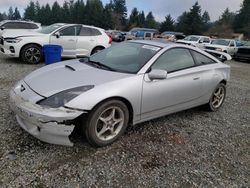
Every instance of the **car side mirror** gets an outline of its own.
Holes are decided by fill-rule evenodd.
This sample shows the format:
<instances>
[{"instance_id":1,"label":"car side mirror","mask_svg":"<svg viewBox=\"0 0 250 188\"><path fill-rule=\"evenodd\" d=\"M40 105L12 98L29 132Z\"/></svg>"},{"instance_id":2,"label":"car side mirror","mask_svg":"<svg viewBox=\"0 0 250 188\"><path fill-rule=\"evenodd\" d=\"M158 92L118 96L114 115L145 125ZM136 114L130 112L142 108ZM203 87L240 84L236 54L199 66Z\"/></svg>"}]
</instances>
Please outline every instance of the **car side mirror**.
<instances>
[{"instance_id":1,"label":"car side mirror","mask_svg":"<svg viewBox=\"0 0 250 188\"><path fill-rule=\"evenodd\" d=\"M167 78L167 72L166 70L158 69L154 69L150 71L148 75L149 79L152 80L163 80Z\"/></svg>"},{"instance_id":2,"label":"car side mirror","mask_svg":"<svg viewBox=\"0 0 250 188\"><path fill-rule=\"evenodd\" d=\"M3 26L2 25L1 30L4 30L6 28Z\"/></svg>"},{"instance_id":3,"label":"car side mirror","mask_svg":"<svg viewBox=\"0 0 250 188\"><path fill-rule=\"evenodd\" d=\"M202 39L201 41L200 39L199 43L203 43Z\"/></svg>"},{"instance_id":4,"label":"car side mirror","mask_svg":"<svg viewBox=\"0 0 250 188\"><path fill-rule=\"evenodd\" d=\"M57 37L55 38L60 38L60 32L56 32L54 35Z\"/></svg>"}]
</instances>

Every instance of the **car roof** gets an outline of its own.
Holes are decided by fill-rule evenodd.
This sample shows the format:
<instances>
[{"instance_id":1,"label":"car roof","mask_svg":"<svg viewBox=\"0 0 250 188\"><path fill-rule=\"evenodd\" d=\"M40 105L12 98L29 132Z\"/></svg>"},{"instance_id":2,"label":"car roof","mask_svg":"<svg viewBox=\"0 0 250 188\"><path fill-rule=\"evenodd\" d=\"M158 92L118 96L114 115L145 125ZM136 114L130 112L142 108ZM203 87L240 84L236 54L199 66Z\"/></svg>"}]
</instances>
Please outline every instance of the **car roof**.
<instances>
[{"instance_id":1,"label":"car roof","mask_svg":"<svg viewBox=\"0 0 250 188\"><path fill-rule=\"evenodd\" d=\"M100 30L104 30L104 29L97 27L89 25L79 24L75 24L61 23L54 23L62 26L69 26L82 25L82 26L96 29ZM54 25L54 24L53 23L53 25Z\"/></svg>"},{"instance_id":2,"label":"car roof","mask_svg":"<svg viewBox=\"0 0 250 188\"><path fill-rule=\"evenodd\" d=\"M151 45L156 46L163 48L176 44L174 43L169 42L158 40L132 40L128 42L139 43L147 45Z\"/></svg>"},{"instance_id":3,"label":"car roof","mask_svg":"<svg viewBox=\"0 0 250 188\"><path fill-rule=\"evenodd\" d=\"M1 23L14 22L28 23L41 24L30 20L4 20L0 22Z\"/></svg>"}]
</instances>

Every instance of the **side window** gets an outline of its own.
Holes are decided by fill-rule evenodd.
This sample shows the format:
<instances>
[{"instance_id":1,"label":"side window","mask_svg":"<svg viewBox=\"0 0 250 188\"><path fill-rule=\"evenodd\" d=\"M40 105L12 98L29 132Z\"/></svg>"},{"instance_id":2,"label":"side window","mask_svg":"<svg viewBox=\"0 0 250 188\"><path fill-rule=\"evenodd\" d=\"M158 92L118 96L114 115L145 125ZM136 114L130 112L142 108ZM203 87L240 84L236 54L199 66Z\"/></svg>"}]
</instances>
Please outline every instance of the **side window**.
<instances>
[{"instance_id":1,"label":"side window","mask_svg":"<svg viewBox=\"0 0 250 188\"><path fill-rule=\"evenodd\" d=\"M191 52L195 59L197 64L199 65L203 65L216 63L215 61L207 57L206 56L192 50L191 51Z\"/></svg>"},{"instance_id":2,"label":"side window","mask_svg":"<svg viewBox=\"0 0 250 188\"><path fill-rule=\"evenodd\" d=\"M68 27L60 31L60 35L63 36L76 36L77 34L77 28L74 26L70 26L72 27Z\"/></svg>"},{"instance_id":3,"label":"side window","mask_svg":"<svg viewBox=\"0 0 250 188\"><path fill-rule=\"evenodd\" d=\"M93 29L91 29L92 35L93 36L97 36L102 35L101 32L96 29L91 28Z\"/></svg>"},{"instance_id":4,"label":"side window","mask_svg":"<svg viewBox=\"0 0 250 188\"><path fill-rule=\"evenodd\" d=\"M234 41L231 41L229 46L231 47L235 47Z\"/></svg>"},{"instance_id":5,"label":"side window","mask_svg":"<svg viewBox=\"0 0 250 188\"><path fill-rule=\"evenodd\" d=\"M29 26L29 24L27 23L16 23L18 28L21 29L30 29Z\"/></svg>"},{"instance_id":6,"label":"side window","mask_svg":"<svg viewBox=\"0 0 250 188\"><path fill-rule=\"evenodd\" d=\"M6 28L4 29L17 29L18 27L17 23L11 22L7 22L9 23L5 23L3 26Z\"/></svg>"},{"instance_id":7,"label":"side window","mask_svg":"<svg viewBox=\"0 0 250 188\"><path fill-rule=\"evenodd\" d=\"M80 36L92 36L92 33L91 28L86 27L82 27L81 31L80 32Z\"/></svg>"},{"instance_id":8,"label":"side window","mask_svg":"<svg viewBox=\"0 0 250 188\"><path fill-rule=\"evenodd\" d=\"M193 59L189 51L189 50L182 48L175 48L167 51L157 59L155 63L153 64L151 68L154 69L162 69L167 71L168 72L172 72L188 68L195 66L194 60Z\"/></svg>"},{"instance_id":9,"label":"side window","mask_svg":"<svg viewBox=\"0 0 250 188\"><path fill-rule=\"evenodd\" d=\"M209 38L204 38L203 42L206 43L210 43L210 42Z\"/></svg>"},{"instance_id":10,"label":"side window","mask_svg":"<svg viewBox=\"0 0 250 188\"><path fill-rule=\"evenodd\" d=\"M38 29L39 27L35 24L29 23L29 24L28 28L31 29Z\"/></svg>"}]
</instances>

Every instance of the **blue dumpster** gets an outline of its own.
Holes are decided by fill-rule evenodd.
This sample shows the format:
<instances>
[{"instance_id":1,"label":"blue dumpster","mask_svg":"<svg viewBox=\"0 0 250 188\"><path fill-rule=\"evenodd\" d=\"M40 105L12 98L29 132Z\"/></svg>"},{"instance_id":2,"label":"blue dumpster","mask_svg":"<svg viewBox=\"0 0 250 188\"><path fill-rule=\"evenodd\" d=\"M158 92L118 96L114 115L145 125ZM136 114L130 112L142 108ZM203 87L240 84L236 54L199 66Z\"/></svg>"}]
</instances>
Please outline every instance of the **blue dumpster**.
<instances>
[{"instance_id":1,"label":"blue dumpster","mask_svg":"<svg viewBox=\"0 0 250 188\"><path fill-rule=\"evenodd\" d=\"M62 47L63 46L57 45L45 45L44 44L43 49L45 60L45 64L48 65L54 63L59 62L61 61Z\"/></svg>"}]
</instances>

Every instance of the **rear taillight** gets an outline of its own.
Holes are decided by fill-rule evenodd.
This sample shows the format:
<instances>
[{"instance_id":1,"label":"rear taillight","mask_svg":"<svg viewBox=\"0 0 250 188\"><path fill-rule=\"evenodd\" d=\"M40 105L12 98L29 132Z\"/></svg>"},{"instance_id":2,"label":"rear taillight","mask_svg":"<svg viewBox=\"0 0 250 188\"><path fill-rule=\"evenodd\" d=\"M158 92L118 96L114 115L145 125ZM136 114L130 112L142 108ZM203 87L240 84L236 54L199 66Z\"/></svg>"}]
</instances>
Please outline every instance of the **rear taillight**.
<instances>
[{"instance_id":1,"label":"rear taillight","mask_svg":"<svg viewBox=\"0 0 250 188\"><path fill-rule=\"evenodd\" d=\"M112 42L112 38L111 35L110 35L106 33L109 38L109 44L113 43Z\"/></svg>"}]
</instances>

